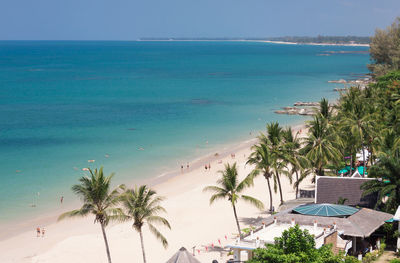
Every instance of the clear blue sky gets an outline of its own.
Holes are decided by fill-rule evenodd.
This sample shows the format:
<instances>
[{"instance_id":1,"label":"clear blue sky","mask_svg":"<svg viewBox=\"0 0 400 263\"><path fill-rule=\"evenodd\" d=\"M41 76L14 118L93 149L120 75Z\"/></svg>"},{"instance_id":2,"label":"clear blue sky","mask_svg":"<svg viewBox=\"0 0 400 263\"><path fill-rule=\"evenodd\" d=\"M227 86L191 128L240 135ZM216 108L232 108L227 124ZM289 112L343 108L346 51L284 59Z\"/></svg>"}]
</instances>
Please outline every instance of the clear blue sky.
<instances>
[{"instance_id":1,"label":"clear blue sky","mask_svg":"<svg viewBox=\"0 0 400 263\"><path fill-rule=\"evenodd\" d=\"M392 23L396 16L400 15L400 0L0 0L0 39L5 40L120 40L132 40L142 37L253 37L281 36L292 35L357 35L361 36L372 35L376 27L382 28Z\"/></svg>"}]
</instances>

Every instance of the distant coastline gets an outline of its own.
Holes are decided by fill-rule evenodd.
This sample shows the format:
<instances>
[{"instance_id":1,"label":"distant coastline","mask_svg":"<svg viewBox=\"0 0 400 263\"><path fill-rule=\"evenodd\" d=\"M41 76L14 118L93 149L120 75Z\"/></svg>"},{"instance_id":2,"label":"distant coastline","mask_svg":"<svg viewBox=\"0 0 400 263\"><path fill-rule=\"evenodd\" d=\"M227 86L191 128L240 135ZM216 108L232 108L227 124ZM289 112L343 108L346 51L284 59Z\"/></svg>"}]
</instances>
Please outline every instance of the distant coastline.
<instances>
[{"instance_id":1,"label":"distant coastline","mask_svg":"<svg viewBox=\"0 0 400 263\"><path fill-rule=\"evenodd\" d=\"M369 47L369 44L355 43L322 43L306 42L304 43L300 42L296 42L278 41L266 40L264 41L248 40L244 40L242 41L253 42L257 42L270 43L277 44L296 45L307 45L326 46L351 46L355 47L358 46L365 47Z\"/></svg>"},{"instance_id":2,"label":"distant coastline","mask_svg":"<svg viewBox=\"0 0 400 263\"><path fill-rule=\"evenodd\" d=\"M358 47L356 46L365 47L369 47L369 44L359 43L328 43L302 42L290 42L286 41L264 40L259 40L237 39L184 39L139 39L136 41L145 42L249 42L270 43L274 44L297 45L303 45L326 46L345 46Z\"/></svg>"}]
</instances>

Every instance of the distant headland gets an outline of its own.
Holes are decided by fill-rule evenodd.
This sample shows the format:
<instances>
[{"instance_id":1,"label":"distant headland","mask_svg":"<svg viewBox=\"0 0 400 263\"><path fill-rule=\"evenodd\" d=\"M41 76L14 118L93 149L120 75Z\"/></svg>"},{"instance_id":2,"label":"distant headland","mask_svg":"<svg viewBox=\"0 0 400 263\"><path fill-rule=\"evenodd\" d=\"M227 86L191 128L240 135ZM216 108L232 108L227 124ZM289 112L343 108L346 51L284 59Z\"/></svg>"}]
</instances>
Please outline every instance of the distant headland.
<instances>
[{"instance_id":1,"label":"distant headland","mask_svg":"<svg viewBox=\"0 0 400 263\"><path fill-rule=\"evenodd\" d=\"M366 36L318 36L314 37L306 36L285 36L283 37L257 38L209 38L205 37L199 38L169 37L146 37L138 39L138 41L242 41L261 42L281 44L290 44L297 45L295 44L310 45L329 45L352 46L369 46L370 41L370 37Z\"/></svg>"}]
</instances>

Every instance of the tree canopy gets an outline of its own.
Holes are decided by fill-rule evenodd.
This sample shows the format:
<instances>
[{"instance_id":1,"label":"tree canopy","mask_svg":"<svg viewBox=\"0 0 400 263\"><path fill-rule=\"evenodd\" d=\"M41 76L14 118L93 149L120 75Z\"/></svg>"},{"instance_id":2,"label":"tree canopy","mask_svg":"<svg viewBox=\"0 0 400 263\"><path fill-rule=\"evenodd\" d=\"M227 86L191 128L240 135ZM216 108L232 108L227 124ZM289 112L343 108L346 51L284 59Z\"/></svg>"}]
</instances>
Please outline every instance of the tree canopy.
<instances>
[{"instance_id":1,"label":"tree canopy","mask_svg":"<svg viewBox=\"0 0 400 263\"><path fill-rule=\"evenodd\" d=\"M377 29L374 36L371 38L370 49L370 55L373 63L369 65L369 69L375 74L379 76L384 74L390 71L400 69L400 17L398 17L393 24L385 29Z\"/></svg>"},{"instance_id":2,"label":"tree canopy","mask_svg":"<svg viewBox=\"0 0 400 263\"><path fill-rule=\"evenodd\" d=\"M254 258L247 262L252 263L262 263L266 262L273 263L336 263L343 262L344 258L341 254L337 255L333 254L331 247L327 245L317 249L315 245L314 237L306 230L301 230L299 226L297 225L283 232L281 237L275 239L275 244L269 244L264 248L259 248L254 251Z\"/></svg>"}]
</instances>

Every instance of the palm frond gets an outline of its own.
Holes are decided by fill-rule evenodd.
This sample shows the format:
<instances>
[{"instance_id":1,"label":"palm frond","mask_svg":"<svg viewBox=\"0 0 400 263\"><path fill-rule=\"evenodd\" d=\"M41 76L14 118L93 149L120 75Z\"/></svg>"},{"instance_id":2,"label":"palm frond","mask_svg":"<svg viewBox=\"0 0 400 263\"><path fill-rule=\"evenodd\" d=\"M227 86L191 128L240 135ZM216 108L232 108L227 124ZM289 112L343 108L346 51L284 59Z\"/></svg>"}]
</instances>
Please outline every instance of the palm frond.
<instances>
[{"instance_id":1,"label":"palm frond","mask_svg":"<svg viewBox=\"0 0 400 263\"><path fill-rule=\"evenodd\" d=\"M242 195L241 198L245 201L251 204L257 208L261 210L265 209L264 208L264 207L263 203L259 200L253 197L245 195Z\"/></svg>"},{"instance_id":2,"label":"palm frond","mask_svg":"<svg viewBox=\"0 0 400 263\"><path fill-rule=\"evenodd\" d=\"M158 240L160 240L162 244L165 249L168 247L168 242L166 238L160 233L156 227L149 223L148 224L150 232L154 234Z\"/></svg>"}]
</instances>

